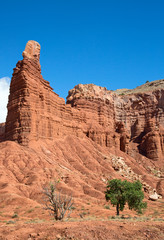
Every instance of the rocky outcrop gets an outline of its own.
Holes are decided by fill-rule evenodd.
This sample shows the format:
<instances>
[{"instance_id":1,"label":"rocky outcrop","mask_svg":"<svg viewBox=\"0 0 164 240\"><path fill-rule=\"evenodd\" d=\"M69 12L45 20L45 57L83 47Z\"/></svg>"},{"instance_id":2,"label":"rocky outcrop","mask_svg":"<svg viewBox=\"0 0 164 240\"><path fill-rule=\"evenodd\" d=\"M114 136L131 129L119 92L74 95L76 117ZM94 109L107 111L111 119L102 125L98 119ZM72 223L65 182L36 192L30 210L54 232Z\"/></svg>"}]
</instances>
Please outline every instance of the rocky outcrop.
<instances>
[{"instance_id":1,"label":"rocky outcrop","mask_svg":"<svg viewBox=\"0 0 164 240\"><path fill-rule=\"evenodd\" d=\"M88 99L86 99L86 95L78 101L78 107L74 101L73 106L70 100L66 105L64 100L54 93L48 82L44 80L41 74L41 70L39 61L40 53L40 45L34 41L29 41L26 46L25 50L23 53L23 60L18 62L14 70L10 88L10 93L8 107L8 112L5 131L5 136L6 140L13 140L25 146L28 146L30 141L41 139L54 139L61 136L72 135L84 137L87 136L97 143L103 146L119 148L120 146L119 134L114 131L114 124L113 120L114 114L114 107L111 95L103 97L105 89L92 85L86 85L87 89L86 92ZM84 89L83 85L78 85L81 92L80 86Z\"/></svg>"},{"instance_id":2,"label":"rocky outcrop","mask_svg":"<svg viewBox=\"0 0 164 240\"><path fill-rule=\"evenodd\" d=\"M164 123L164 111L163 113L164 105L163 99L164 97L164 89L159 89L161 90L156 90L151 92L143 93L138 93L131 95L121 96L115 99L115 103L116 121L123 121L130 136L131 141L138 143L138 148L140 153L151 159L156 160L163 160L164 155L163 154L164 150L163 141L164 133L163 129Z\"/></svg>"},{"instance_id":3,"label":"rocky outcrop","mask_svg":"<svg viewBox=\"0 0 164 240\"><path fill-rule=\"evenodd\" d=\"M7 140L13 140L23 145L28 145L30 141L37 140L41 138L46 139L52 139L62 135L71 134L80 135L82 131L81 123L85 122L85 115L81 111L77 111L73 109L70 105L65 105L65 101L56 94L50 86L48 81L44 80L41 74L41 70L39 61L40 51L40 46L37 42L33 41L29 41L26 46L25 50L23 53L23 60L18 62L14 70L10 88L10 93L8 107L8 113L6 123L5 135Z\"/></svg>"},{"instance_id":4,"label":"rocky outcrop","mask_svg":"<svg viewBox=\"0 0 164 240\"><path fill-rule=\"evenodd\" d=\"M154 193L149 195L149 199L153 201L157 201L161 196L156 193L156 190Z\"/></svg>"},{"instance_id":5,"label":"rocky outcrop","mask_svg":"<svg viewBox=\"0 0 164 240\"><path fill-rule=\"evenodd\" d=\"M72 107L78 110L82 110L86 116L86 135L94 141L102 146L111 148L120 149L126 153L128 148L129 137L127 133L123 122L119 122L115 121L114 97L115 95L113 92L108 90L104 87L100 87L93 84L86 84L84 85L80 84L76 86L75 85L74 89L70 90L67 98L67 104L71 104Z\"/></svg>"},{"instance_id":6,"label":"rocky outcrop","mask_svg":"<svg viewBox=\"0 0 164 240\"><path fill-rule=\"evenodd\" d=\"M41 74L41 69L39 60L40 56L40 45L34 41L29 41L23 53L23 60L18 62L14 70L10 88L10 93L8 107L8 112L5 130L5 140L13 140L23 145L28 146L31 141L41 139L55 139L62 136L73 135L80 137L86 137L86 136L102 146L108 147L109 149L120 150L131 155L131 150L135 147L135 151L151 159L162 163L164 156L164 89L159 87L164 80L156 81L154 88L150 92L152 84L147 83L148 87L148 92L143 86L134 92L126 90L123 92L116 92L110 91L103 87L96 86L92 84L85 85L79 84L69 91L66 105L64 100L57 95L50 86L48 81L44 80Z\"/></svg>"},{"instance_id":7,"label":"rocky outcrop","mask_svg":"<svg viewBox=\"0 0 164 240\"><path fill-rule=\"evenodd\" d=\"M67 102L77 109L83 109L86 113L88 112L87 105L90 104L93 113L95 109L95 98L97 101L97 106L99 106L102 101L104 105L103 110L101 115L104 121L99 121L100 125L102 122L104 129L110 128L113 133L119 133L119 136L114 135L116 139L117 144L115 144L121 148L119 149L127 153L130 152L129 148L132 148L132 142L137 143L136 147L136 151L145 156L153 160L158 161L163 161L164 155L164 144L163 146L164 138L164 129L163 131L164 123L164 89L156 89L151 92L141 92L132 94L132 92L129 94L120 94L119 96L116 92L109 91L105 88L98 87L92 84L88 85L77 85L74 89L69 91L69 94L67 98ZM86 102L85 106L81 103L82 99ZM94 131L94 135L100 136L98 132Z\"/></svg>"},{"instance_id":8,"label":"rocky outcrop","mask_svg":"<svg viewBox=\"0 0 164 240\"><path fill-rule=\"evenodd\" d=\"M157 186L156 184L157 193L163 197L164 199L164 175L163 178L158 181Z\"/></svg>"}]
</instances>

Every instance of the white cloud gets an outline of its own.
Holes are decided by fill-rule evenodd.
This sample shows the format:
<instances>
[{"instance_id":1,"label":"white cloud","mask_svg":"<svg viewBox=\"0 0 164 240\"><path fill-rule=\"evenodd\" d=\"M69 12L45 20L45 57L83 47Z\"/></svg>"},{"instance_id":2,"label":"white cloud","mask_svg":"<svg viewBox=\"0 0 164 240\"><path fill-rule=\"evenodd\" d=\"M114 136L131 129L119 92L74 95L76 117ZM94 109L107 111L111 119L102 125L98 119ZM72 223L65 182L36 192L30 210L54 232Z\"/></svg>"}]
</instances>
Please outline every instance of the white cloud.
<instances>
[{"instance_id":1,"label":"white cloud","mask_svg":"<svg viewBox=\"0 0 164 240\"><path fill-rule=\"evenodd\" d=\"M7 111L8 96L9 94L10 78L8 77L2 77L4 78L0 78L0 123L1 123L6 121Z\"/></svg>"}]
</instances>

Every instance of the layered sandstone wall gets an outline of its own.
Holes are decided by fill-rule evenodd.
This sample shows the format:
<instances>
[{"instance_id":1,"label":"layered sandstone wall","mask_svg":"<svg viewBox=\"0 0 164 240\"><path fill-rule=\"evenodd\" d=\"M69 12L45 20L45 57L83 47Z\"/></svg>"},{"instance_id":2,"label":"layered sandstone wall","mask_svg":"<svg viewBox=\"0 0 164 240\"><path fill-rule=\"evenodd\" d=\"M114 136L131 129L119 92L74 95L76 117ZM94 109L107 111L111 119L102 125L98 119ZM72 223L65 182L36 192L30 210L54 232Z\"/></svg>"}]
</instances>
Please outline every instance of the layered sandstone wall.
<instances>
[{"instance_id":1,"label":"layered sandstone wall","mask_svg":"<svg viewBox=\"0 0 164 240\"><path fill-rule=\"evenodd\" d=\"M67 104L71 104L72 107L78 110L82 110L86 114L86 118L87 130L86 135L94 141L102 146L118 149L122 149L127 153L127 140L128 136L124 127L121 122L118 125L115 121L115 116L114 101L113 92L108 90L104 87L100 87L93 84L86 84L84 85L80 84L76 86L75 85L74 89L70 90L67 98Z\"/></svg>"},{"instance_id":2,"label":"layered sandstone wall","mask_svg":"<svg viewBox=\"0 0 164 240\"><path fill-rule=\"evenodd\" d=\"M111 96L107 97L100 95L101 92L104 96L104 90L106 96L108 91L95 85L87 86L86 93L78 102L78 108L74 100L74 106L71 102L65 105L65 101L56 94L50 86L48 81L44 80L41 74L41 69L39 61L40 53L40 45L34 41L29 41L26 46L25 50L23 53L23 60L18 62L14 71L13 76L11 81L10 92L8 107L8 112L6 124L5 135L7 140L13 140L23 145L28 146L29 142L33 140L37 140L41 138L46 139L52 139L66 135L74 135L82 137L86 136L90 138L94 141L103 146L118 148L120 148L120 134L114 131L115 128L113 120L114 116L114 104ZM83 84L81 90L79 86L79 92L84 91Z\"/></svg>"},{"instance_id":3,"label":"layered sandstone wall","mask_svg":"<svg viewBox=\"0 0 164 240\"><path fill-rule=\"evenodd\" d=\"M40 51L40 47L37 43L33 41L29 41L23 54L23 60L18 62L14 71L13 76L11 82L9 99L8 108L8 113L6 123L5 136L7 140L13 140L24 145L28 145L29 141L33 140L37 140L40 138L45 138L52 139L60 135L73 134L80 135L82 131L81 123L85 123L85 115L81 111L77 111L73 109L70 105L65 105L65 101L56 94L50 86L48 81L44 80L41 74L41 70L39 61Z\"/></svg>"},{"instance_id":4,"label":"layered sandstone wall","mask_svg":"<svg viewBox=\"0 0 164 240\"><path fill-rule=\"evenodd\" d=\"M67 102L77 109L83 109L87 114L88 110L87 106L91 105L90 112L98 111L94 105L95 101L97 101L97 105L98 107L102 101L104 105L102 114L104 121L103 128L106 132L109 128L114 135L116 132L120 134L117 140L119 146L122 151L129 153L129 149L132 142L137 143L136 147L136 151L149 158L155 160L163 160L164 156L164 89L156 89L150 92L145 92L125 94L120 94L119 96L116 92L109 91L105 88L101 88L92 84L88 85L77 85L74 89L69 91L69 94L67 98ZM94 130L94 135L100 136L98 132ZM81 103L83 98L83 102L87 102L87 104ZM96 121L97 122L101 123L97 118Z\"/></svg>"},{"instance_id":5,"label":"layered sandstone wall","mask_svg":"<svg viewBox=\"0 0 164 240\"><path fill-rule=\"evenodd\" d=\"M40 45L34 41L29 41L23 53L23 60L18 62L14 70L10 88L10 93L8 107L8 112L5 130L5 140L13 140L27 147L31 140L37 140L41 138L46 139L53 139L67 135L75 135L81 137L86 137L86 136L102 146L110 148L119 149L130 154L130 148L135 148L135 150L153 160L163 160L164 154L164 89L159 89L159 84L157 89L151 91L120 94L92 84L85 85L79 84L74 89L70 90L67 99L67 103L55 93L46 80L44 80L41 74L41 69L39 61L40 55Z\"/></svg>"},{"instance_id":6,"label":"layered sandstone wall","mask_svg":"<svg viewBox=\"0 0 164 240\"><path fill-rule=\"evenodd\" d=\"M149 92L137 93L123 96L119 96L115 97L114 101L115 109L115 119L118 123L120 121L124 122L126 128L130 136L130 140L134 142L138 143L138 148L140 153L146 156L151 159L156 160L163 160L164 154L164 95L164 89L159 89Z\"/></svg>"}]
</instances>

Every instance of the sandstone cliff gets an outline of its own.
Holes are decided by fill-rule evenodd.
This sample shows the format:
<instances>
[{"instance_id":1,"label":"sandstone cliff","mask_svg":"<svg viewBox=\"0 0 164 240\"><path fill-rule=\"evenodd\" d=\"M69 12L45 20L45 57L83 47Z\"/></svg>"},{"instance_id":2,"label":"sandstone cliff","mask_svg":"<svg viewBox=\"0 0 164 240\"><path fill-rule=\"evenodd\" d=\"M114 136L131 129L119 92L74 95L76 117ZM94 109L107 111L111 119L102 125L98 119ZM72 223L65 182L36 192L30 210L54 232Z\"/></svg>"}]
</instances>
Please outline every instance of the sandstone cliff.
<instances>
[{"instance_id":1,"label":"sandstone cliff","mask_svg":"<svg viewBox=\"0 0 164 240\"><path fill-rule=\"evenodd\" d=\"M85 98L81 98L81 108L71 107L71 104L65 104L64 100L54 93L48 82L42 78L39 60L40 52L40 45L33 41L29 41L23 54L23 60L18 62L14 71L13 76L11 81L10 92L8 107L8 112L5 132L6 140L13 140L23 145L28 145L30 141L41 139L53 139L70 134L82 137L88 136L98 143L104 146L111 147L113 146L119 149L119 134L114 131L114 121L113 123L114 106L112 98L109 95L108 99L101 99L93 94L89 96L90 101L86 101Z\"/></svg>"},{"instance_id":2,"label":"sandstone cliff","mask_svg":"<svg viewBox=\"0 0 164 240\"><path fill-rule=\"evenodd\" d=\"M18 62L14 70L10 88L10 93L8 107L8 113L6 123L6 131L5 129L6 140L13 140L23 145L28 145L30 141L34 140L43 139L53 139L59 136L69 134L73 134L78 135L81 133L81 129L80 124L85 121L85 117L80 111L76 111L68 105L65 105L65 101L56 94L50 86L48 81L44 80L41 74L41 70L39 61L40 51L40 46L37 42L33 41L29 41L23 54L23 60Z\"/></svg>"},{"instance_id":3,"label":"sandstone cliff","mask_svg":"<svg viewBox=\"0 0 164 240\"><path fill-rule=\"evenodd\" d=\"M162 171L164 148L164 132L163 128L164 122L164 89L158 87L149 91L131 92L124 94L120 94L92 84L85 85L79 84L74 89L70 90L67 99L67 103L55 93L47 81L43 79L39 62L40 54L40 45L34 41L29 41L23 53L23 60L19 61L14 70L10 88L10 93L8 105L8 113L4 131L4 125L2 126L0 140L7 141L1 143L0 147L2 155L1 162L2 172L0 184L6 181L5 189L7 189L10 181L14 183L13 193L15 192L20 196L24 196L31 199L36 199L33 193L37 187L55 177L59 177L63 179L65 188L69 191L72 191L77 198L78 195L99 198L104 198L104 191L103 187L108 179L116 177L126 178L130 180L134 180L139 179L143 184L145 191L150 193L156 187L160 194L164 196L163 189ZM78 192L74 189L75 184ZM11 178L6 180L6 176Z\"/></svg>"},{"instance_id":4,"label":"sandstone cliff","mask_svg":"<svg viewBox=\"0 0 164 240\"><path fill-rule=\"evenodd\" d=\"M155 81L154 83L148 83L133 90L125 90L121 92L117 91L116 92L110 91L105 88L90 84L86 85L78 84L74 89L70 90L67 99L67 103L55 93L46 80L44 80L41 74L41 69L39 61L40 55L40 45L34 41L29 41L23 53L23 60L18 62L14 70L11 82L5 133L5 139L17 141L20 144L28 146L29 142L33 140L44 139L54 139L60 136L72 134L81 137L87 136L100 145L110 148L119 149L132 155L133 150L151 159L158 161L163 161L164 155L164 129L164 92L163 85L164 80ZM136 143L132 148L131 143Z\"/></svg>"},{"instance_id":5,"label":"sandstone cliff","mask_svg":"<svg viewBox=\"0 0 164 240\"><path fill-rule=\"evenodd\" d=\"M134 150L131 143L136 143L135 150L141 154L151 159L163 162L164 154L164 115L164 89L160 89L152 88L152 90L142 92L143 87L137 94L135 90L125 94L119 94L117 92L108 91L107 89L96 86L92 84L86 85L80 85L76 85L74 89L70 90L67 99L67 103L71 103L74 108L88 112L88 104L91 108L90 113L96 111L99 119L94 118L99 125L101 125L107 136L110 131L116 134L116 132L120 134L119 138L117 140L117 146L123 151L130 154ZM102 137L102 134L92 127L90 131L89 136L94 140ZM104 145L108 146L107 142L101 141ZM96 108L94 105L97 100ZM116 135L113 136L117 139Z\"/></svg>"}]
</instances>

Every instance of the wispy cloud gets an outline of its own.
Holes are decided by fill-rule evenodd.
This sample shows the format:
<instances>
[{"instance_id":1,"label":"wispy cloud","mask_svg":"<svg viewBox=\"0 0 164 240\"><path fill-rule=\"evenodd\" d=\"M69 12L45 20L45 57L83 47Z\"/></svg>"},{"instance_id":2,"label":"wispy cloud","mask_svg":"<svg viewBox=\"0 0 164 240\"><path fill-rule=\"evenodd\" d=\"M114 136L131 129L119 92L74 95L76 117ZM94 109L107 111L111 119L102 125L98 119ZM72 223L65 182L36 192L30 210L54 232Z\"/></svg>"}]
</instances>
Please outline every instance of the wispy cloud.
<instances>
[{"instance_id":1,"label":"wispy cloud","mask_svg":"<svg viewBox=\"0 0 164 240\"><path fill-rule=\"evenodd\" d=\"M7 109L8 98L9 92L10 78L8 77L2 77L4 78L0 78L0 123L4 122L6 121Z\"/></svg>"}]
</instances>

